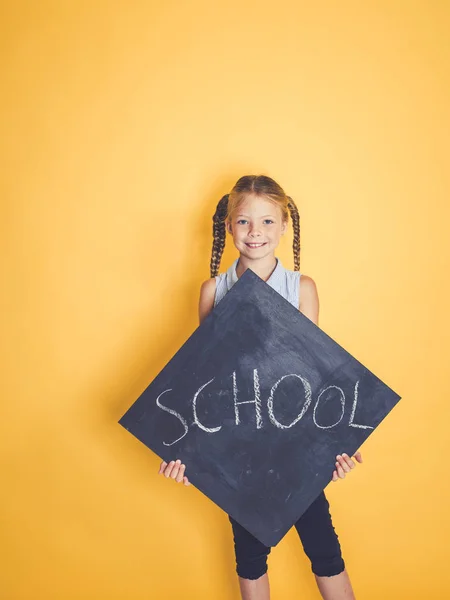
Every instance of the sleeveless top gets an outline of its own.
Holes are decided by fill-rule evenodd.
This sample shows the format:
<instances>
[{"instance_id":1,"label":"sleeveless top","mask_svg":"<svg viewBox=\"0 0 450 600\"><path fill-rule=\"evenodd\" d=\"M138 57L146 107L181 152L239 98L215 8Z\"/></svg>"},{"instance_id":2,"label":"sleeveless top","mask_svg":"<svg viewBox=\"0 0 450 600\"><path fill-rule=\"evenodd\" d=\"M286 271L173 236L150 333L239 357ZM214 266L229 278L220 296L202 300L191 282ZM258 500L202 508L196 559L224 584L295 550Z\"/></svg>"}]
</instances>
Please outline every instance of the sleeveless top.
<instances>
[{"instance_id":1,"label":"sleeveless top","mask_svg":"<svg viewBox=\"0 0 450 600\"><path fill-rule=\"evenodd\" d=\"M299 287L301 272L289 270L284 268L279 258L276 258L277 262L276 266L266 283L279 293L296 308L299 309ZM240 258L237 258L232 264L227 271L216 276L216 289L214 303L214 308L236 282L238 279L236 272L236 267Z\"/></svg>"}]
</instances>

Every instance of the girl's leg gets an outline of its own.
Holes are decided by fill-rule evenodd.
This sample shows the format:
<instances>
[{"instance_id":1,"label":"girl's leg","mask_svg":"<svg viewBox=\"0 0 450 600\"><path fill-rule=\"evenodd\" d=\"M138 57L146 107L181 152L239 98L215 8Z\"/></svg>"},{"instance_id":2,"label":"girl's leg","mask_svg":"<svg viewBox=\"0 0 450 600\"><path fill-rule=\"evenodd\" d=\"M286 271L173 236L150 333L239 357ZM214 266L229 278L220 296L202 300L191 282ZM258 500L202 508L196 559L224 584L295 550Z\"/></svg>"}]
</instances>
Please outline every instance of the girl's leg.
<instances>
[{"instance_id":1,"label":"girl's leg","mask_svg":"<svg viewBox=\"0 0 450 600\"><path fill-rule=\"evenodd\" d=\"M242 600L269 600L270 596L270 592L268 574L267 558L270 553L271 549L263 544L229 515L229 519L232 526L236 561L236 571L239 577L239 582Z\"/></svg>"},{"instance_id":2,"label":"girl's leg","mask_svg":"<svg viewBox=\"0 0 450 600\"><path fill-rule=\"evenodd\" d=\"M242 600L270 600L270 592L268 574L267 572L256 580L247 579L239 577L239 581L241 596Z\"/></svg>"},{"instance_id":3,"label":"girl's leg","mask_svg":"<svg viewBox=\"0 0 450 600\"><path fill-rule=\"evenodd\" d=\"M355 600L355 599L349 577L345 569L343 572L337 575L328 577L323 577L315 576L318 587L323 599L326 600Z\"/></svg>"},{"instance_id":4,"label":"girl's leg","mask_svg":"<svg viewBox=\"0 0 450 600\"><path fill-rule=\"evenodd\" d=\"M329 509L329 504L323 491L299 519L295 525L305 551L311 562L311 567L316 579L319 590L324 600L354 600L352 588L341 553L338 537L333 526Z\"/></svg>"}]
</instances>

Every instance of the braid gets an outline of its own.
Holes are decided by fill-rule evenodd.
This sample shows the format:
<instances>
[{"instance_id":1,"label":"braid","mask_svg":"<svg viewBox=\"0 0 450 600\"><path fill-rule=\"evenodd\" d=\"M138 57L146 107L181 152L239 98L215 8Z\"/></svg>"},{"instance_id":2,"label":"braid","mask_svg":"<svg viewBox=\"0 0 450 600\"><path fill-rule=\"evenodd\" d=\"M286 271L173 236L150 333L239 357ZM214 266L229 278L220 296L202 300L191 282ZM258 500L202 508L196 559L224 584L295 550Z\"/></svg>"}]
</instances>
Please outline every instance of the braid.
<instances>
[{"instance_id":1,"label":"braid","mask_svg":"<svg viewBox=\"0 0 450 600\"><path fill-rule=\"evenodd\" d=\"M225 245L226 237L226 232L225 221L227 214L229 194L225 194L218 203L214 216L213 214L213 242L211 259L210 264L210 273L211 277L215 277L218 273L221 259Z\"/></svg>"},{"instance_id":2,"label":"braid","mask_svg":"<svg viewBox=\"0 0 450 600\"><path fill-rule=\"evenodd\" d=\"M293 230L294 234L293 239L294 269L296 271L300 271L300 219L297 207L294 202L292 198L288 196L289 203L288 204L288 209L289 209L293 225Z\"/></svg>"}]
</instances>

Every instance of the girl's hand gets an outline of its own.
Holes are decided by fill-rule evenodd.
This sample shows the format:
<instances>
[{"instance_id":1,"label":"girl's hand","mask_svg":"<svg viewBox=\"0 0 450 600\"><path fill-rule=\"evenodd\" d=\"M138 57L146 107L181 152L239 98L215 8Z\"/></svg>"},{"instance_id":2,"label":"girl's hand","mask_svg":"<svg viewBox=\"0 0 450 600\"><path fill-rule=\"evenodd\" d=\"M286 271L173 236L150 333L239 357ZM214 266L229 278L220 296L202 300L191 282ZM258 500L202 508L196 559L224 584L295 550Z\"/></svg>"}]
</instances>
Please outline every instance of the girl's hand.
<instances>
[{"instance_id":1,"label":"girl's hand","mask_svg":"<svg viewBox=\"0 0 450 600\"><path fill-rule=\"evenodd\" d=\"M342 455L337 455L336 468L333 473L332 480L333 482L338 481L339 478L344 479L347 473L356 466L353 460L347 454L343 453ZM363 463L362 457L359 451L355 453L354 457L359 463Z\"/></svg>"},{"instance_id":2,"label":"girl's hand","mask_svg":"<svg viewBox=\"0 0 450 600\"><path fill-rule=\"evenodd\" d=\"M188 479L184 474L186 468L184 464L181 464L181 460L178 460L167 463L164 461L162 461L158 474L163 474L166 478L170 478L175 479L177 483L183 482L185 486L191 485Z\"/></svg>"}]
</instances>

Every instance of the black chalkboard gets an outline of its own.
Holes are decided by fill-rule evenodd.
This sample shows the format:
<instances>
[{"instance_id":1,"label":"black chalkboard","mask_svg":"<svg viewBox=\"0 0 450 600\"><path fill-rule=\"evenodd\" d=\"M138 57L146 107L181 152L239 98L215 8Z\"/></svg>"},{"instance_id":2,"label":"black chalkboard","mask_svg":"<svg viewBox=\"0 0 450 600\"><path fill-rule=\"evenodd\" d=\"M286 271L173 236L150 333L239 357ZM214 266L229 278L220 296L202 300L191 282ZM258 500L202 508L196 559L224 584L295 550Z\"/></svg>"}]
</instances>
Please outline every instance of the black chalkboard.
<instances>
[{"instance_id":1,"label":"black chalkboard","mask_svg":"<svg viewBox=\"0 0 450 600\"><path fill-rule=\"evenodd\" d=\"M186 474L195 486L267 546L275 546L330 481L337 454L355 452L400 399L398 395L253 272L248 268L229 291L120 420L120 424L167 462L179 458L186 464Z\"/></svg>"}]
</instances>

